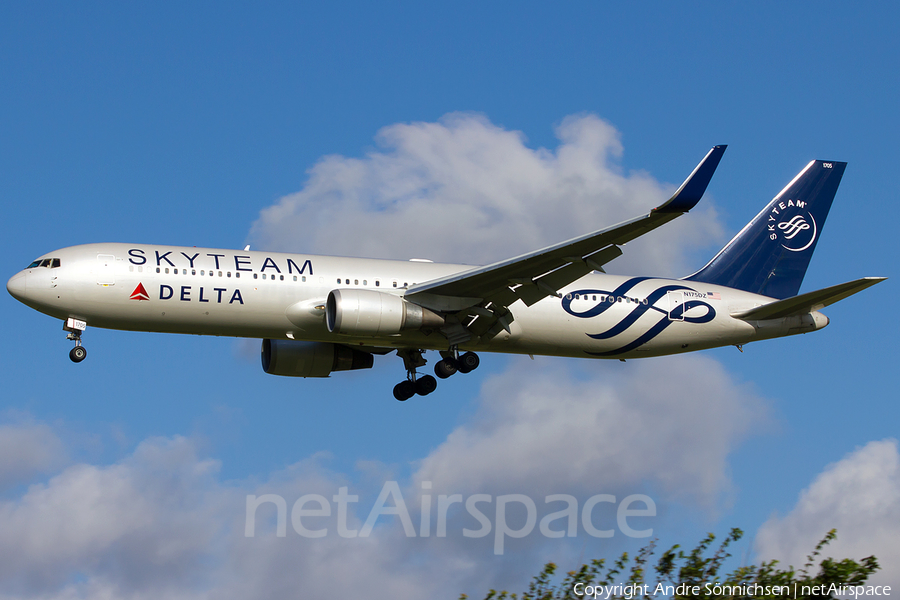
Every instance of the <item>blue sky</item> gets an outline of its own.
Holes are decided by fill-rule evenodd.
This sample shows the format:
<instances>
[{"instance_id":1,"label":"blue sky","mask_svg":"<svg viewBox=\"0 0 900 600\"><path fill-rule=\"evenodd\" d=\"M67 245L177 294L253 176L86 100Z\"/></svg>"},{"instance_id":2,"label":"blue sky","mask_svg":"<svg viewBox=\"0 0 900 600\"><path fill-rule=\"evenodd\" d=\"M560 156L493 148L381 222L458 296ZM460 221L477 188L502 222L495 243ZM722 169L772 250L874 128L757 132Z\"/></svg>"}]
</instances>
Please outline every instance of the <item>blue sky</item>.
<instances>
[{"instance_id":1,"label":"blue sky","mask_svg":"<svg viewBox=\"0 0 900 600\"><path fill-rule=\"evenodd\" d=\"M290 504L306 492L330 496L346 485L370 506L386 481L397 481L411 498L428 477L451 494L646 494L659 511L649 522L664 546L741 526L749 534L739 550L752 559L775 557L796 563L830 527L840 529L835 554L881 557L887 581L896 581L900 477L894 368L896 328L889 317L899 245L890 228L897 212L897 9L888 3L640 4L600 3L270 3L264 6L211 3L124 6L114 3L5 5L0 11L0 180L6 236L0 262L7 277L49 250L76 244L109 241L351 254L488 262L635 216L680 183L712 144L730 144L701 209L631 247L609 270L618 273L685 275L701 266L812 158L849 162L802 292L873 274L892 279L826 310L832 325L816 334L633 364L483 355L478 372L448 380L429 398L398 404L389 391L403 373L397 357L376 358L376 369L315 380L281 379L261 372L256 341L87 330L88 361L72 365L61 324L4 296L3 406L0 412L0 558L17 566L0 570L6 597L240 597L243 589L259 597L310 596L363 584L377 597L447 597L521 584L547 559L567 563L637 547L643 540L527 536L496 557L484 539L405 539L397 519L387 518L368 540L243 535L246 495L279 494ZM419 210L438 204L496 218L482 229L452 214L422 224ZM561 176L563 170L622 186L606 197ZM567 440L564 432L586 417L596 419L597 434ZM547 188L527 189L528 164L547 171ZM410 172L427 184L404 196ZM360 184L341 178L351 167L366 175ZM533 417L535 405L553 417Z\"/></svg>"}]
</instances>

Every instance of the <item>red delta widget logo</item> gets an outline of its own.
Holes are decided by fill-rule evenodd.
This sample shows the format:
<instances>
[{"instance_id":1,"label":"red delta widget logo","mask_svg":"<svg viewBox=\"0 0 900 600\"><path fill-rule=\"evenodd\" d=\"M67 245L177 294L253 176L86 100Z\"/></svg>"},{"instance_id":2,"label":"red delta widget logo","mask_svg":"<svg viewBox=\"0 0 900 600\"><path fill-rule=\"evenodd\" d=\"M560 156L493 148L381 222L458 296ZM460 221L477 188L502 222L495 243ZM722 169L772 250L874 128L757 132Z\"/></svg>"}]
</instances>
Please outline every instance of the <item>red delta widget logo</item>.
<instances>
[{"instance_id":1,"label":"red delta widget logo","mask_svg":"<svg viewBox=\"0 0 900 600\"><path fill-rule=\"evenodd\" d=\"M212 288L211 292L202 286L195 290L193 286L180 286L178 293L178 300L186 302L195 301L203 303L214 302L218 304L226 303L231 304L235 303L244 304L243 298L240 289L230 290L226 288ZM176 289L169 285L161 284L159 288L159 300L171 300L176 298ZM130 295L131 300L150 300L149 295L141 282Z\"/></svg>"}]
</instances>

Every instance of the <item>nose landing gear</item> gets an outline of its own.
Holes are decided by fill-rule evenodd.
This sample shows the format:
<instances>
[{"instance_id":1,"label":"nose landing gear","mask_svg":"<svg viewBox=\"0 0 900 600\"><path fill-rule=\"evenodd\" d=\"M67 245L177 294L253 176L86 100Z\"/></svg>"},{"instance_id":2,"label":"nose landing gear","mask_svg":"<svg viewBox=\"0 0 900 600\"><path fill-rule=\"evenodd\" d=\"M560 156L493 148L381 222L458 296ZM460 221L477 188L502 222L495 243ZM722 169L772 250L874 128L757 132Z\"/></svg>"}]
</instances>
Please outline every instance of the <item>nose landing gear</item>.
<instances>
[{"instance_id":1,"label":"nose landing gear","mask_svg":"<svg viewBox=\"0 0 900 600\"><path fill-rule=\"evenodd\" d=\"M86 349L82 346L81 335L86 328L86 322L72 318L68 318L63 326L63 330L68 332L67 339L75 341L75 346L69 353L70 360L75 363L79 363L85 359L87 355Z\"/></svg>"}]
</instances>

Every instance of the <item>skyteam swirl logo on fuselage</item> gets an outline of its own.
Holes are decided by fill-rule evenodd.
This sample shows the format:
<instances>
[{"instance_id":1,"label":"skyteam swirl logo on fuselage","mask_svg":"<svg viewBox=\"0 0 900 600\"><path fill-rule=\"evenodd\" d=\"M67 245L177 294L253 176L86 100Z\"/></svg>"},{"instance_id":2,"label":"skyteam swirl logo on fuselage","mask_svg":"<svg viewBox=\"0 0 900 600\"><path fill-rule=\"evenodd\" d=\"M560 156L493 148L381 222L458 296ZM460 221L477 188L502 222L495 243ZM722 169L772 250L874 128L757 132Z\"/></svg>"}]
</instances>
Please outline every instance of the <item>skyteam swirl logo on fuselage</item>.
<instances>
[{"instance_id":1,"label":"skyteam swirl logo on fuselage","mask_svg":"<svg viewBox=\"0 0 900 600\"><path fill-rule=\"evenodd\" d=\"M607 330L593 334L585 334L592 339L603 340L625 333L636 324L639 319L647 314L660 316L659 320L632 341L618 348L603 352L594 352L586 351L587 354L597 356L613 356L626 353L637 348L655 338L673 323L679 321L700 324L712 321L716 315L715 309L709 304L698 298L706 296L691 287L680 284L667 284L656 288L636 303L631 303L632 309L628 314ZM648 277L638 277L629 279L613 290L587 289L575 290L565 296L562 301L562 308L569 314L575 317L587 319L601 315L620 303L620 298L629 298L627 293L640 283L652 279ZM667 297L668 293L678 291L692 293L697 297L687 299L669 310L657 307L655 303ZM582 296L586 297L600 295L601 299L597 304L585 310L577 310L572 307L573 298ZM693 308L706 308L705 313L699 316L687 315Z\"/></svg>"}]
</instances>

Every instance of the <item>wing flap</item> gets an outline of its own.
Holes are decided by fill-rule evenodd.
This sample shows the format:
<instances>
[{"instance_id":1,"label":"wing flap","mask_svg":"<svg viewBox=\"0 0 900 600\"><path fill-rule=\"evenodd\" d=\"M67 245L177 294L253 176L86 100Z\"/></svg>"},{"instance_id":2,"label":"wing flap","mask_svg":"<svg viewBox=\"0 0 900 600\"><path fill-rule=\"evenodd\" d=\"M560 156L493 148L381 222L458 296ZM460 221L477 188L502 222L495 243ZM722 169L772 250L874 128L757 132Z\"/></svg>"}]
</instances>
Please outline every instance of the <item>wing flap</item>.
<instances>
[{"instance_id":1,"label":"wing flap","mask_svg":"<svg viewBox=\"0 0 900 600\"><path fill-rule=\"evenodd\" d=\"M765 320L805 314L815 311L853 295L886 279L882 277L867 277L863 278L781 300L745 311L730 315L741 320Z\"/></svg>"}]
</instances>

